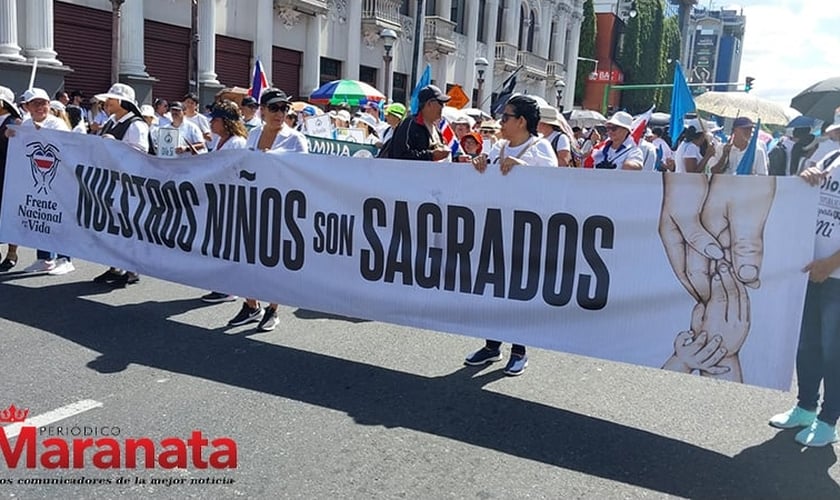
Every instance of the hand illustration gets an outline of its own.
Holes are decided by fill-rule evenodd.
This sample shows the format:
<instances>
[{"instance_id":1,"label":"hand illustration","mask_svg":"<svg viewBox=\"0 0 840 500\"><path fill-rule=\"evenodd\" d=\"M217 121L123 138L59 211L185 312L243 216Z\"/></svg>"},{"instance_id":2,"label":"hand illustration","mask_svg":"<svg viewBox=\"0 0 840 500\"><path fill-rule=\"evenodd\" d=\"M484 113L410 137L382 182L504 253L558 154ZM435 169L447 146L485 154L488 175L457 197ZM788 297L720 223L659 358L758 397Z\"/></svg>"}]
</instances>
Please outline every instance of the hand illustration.
<instances>
[{"instance_id":1,"label":"hand illustration","mask_svg":"<svg viewBox=\"0 0 840 500\"><path fill-rule=\"evenodd\" d=\"M708 195L701 214L702 225L717 239L726 251L726 258L734 265L734 273L738 280L751 288L760 288L760 274L763 257L763 237L764 227L775 195L776 181L775 176L756 176L732 177L713 176L709 186Z\"/></svg>"},{"instance_id":2,"label":"hand illustration","mask_svg":"<svg viewBox=\"0 0 840 500\"><path fill-rule=\"evenodd\" d=\"M721 375L730 371L729 367L717 366L726 354L726 349L721 347L722 337L716 334L709 340L707 332L703 331L696 335L691 331L681 331L674 340L674 353L661 368L684 373L690 373L696 370L713 375Z\"/></svg>"},{"instance_id":3,"label":"hand illustration","mask_svg":"<svg viewBox=\"0 0 840 500\"><path fill-rule=\"evenodd\" d=\"M692 297L699 303L705 303L709 296L709 275L710 259L722 259L724 254L721 244L702 224L700 216L707 198L708 184L706 176L663 173L663 200L659 224L659 233L670 263L678 279Z\"/></svg>"}]
</instances>

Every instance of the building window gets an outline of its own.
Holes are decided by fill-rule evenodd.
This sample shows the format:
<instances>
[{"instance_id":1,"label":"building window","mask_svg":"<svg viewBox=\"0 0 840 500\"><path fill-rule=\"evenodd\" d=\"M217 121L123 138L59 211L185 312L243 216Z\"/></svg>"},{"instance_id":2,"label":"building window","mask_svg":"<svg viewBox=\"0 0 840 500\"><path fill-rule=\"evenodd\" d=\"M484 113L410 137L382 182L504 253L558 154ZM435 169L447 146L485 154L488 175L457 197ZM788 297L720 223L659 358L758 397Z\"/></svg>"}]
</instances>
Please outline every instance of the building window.
<instances>
[{"instance_id":1,"label":"building window","mask_svg":"<svg viewBox=\"0 0 840 500\"><path fill-rule=\"evenodd\" d=\"M408 94L407 90L408 74L393 72L393 81L392 96L393 102L407 104L408 102Z\"/></svg>"},{"instance_id":2,"label":"building window","mask_svg":"<svg viewBox=\"0 0 840 500\"><path fill-rule=\"evenodd\" d=\"M428 16L435 16L437 15L437 11L436 0L427 0L426 3L426 9L425 15Z\"/></svg>"},{"instance_id":3,"label":"building window","mask_svg":"<svg viewBox=\"0 0 840 500\"><path fill-rule=\"evenodd\" d=\"M455 23L454 31L461 34L466 34L465 19L465 0L452 0L450 15L450 20Z\"/></svg>"},{"instance_id":4,"label":"building window","mask_svg":"<svg viewBox=\"0 0 840 500\"><path fill-rule=\"evenodd\" d=\"M412 14L409 12L410 8L410 0L403 0L401 1L399 10L400 14L405 16L409 16Z\"/></svg>"},{"instance_id":5,"label":"building window","mask_svg":"<svg viewBox=\"0 0 840 500\"><path fill-rule=\"evenodd\" d=\"M322 85L325 83L341 79L341 67L342 61L322 57L320 61L320 84Z\"/></svg>"},{"instance_id":6,"label":"building window","mask_svg":"<svg viewBox=\"0 0 840 500\"><path fill-rule=\"evenodd\" d=\"M535 27L536 23L536 18L535 11L531 10L528 22L527 50L532 53L534 49Z\"/></svg>"},{"instance_id":7,"label":"building window","mask_svg":"<svg viewBox=\"0 0 840 500\"><path fill-rule=\"evenodd\" d=\"M479 42L486 43L486 0L479 0L478 13L478 29L477 38Z\"/></svg>"},{"instance_id":8,"label":"building window","mask_svg":"<svg viewBox=\"0 0 840 500\"><path fill-rule=\"evenodd\" d=\"M518 48L520 51L525 50L525 47L527 38L527 34L528 12L523 4L520 9L520 19L518 37Z\"/></svg>"},{"instance_id":9,"label":"building window","mask_svg":"<svg viewBox=\"0 0 840 500\"><path fill-rule=\"evenodd\" d=\"M360 65L359 72L359 80L368 84L375 88L377 87L377 68Z\"/></svg>"},{"instance_id":10,"label":"building window","mask_svg":"<svg viewBox=\"0 0 840 500\"><path fill-rule=\"evenodd\" d=\"M556 46L555 41L556 39L558 28L556 21L552 21L551 28L551 38L549 41L549 59L553 61L557 61Z\"/></svg>"},{"instance_id":11,"label":"building window","mask_svg":"<svg viewBox=\"0 0 840 500\"><path fill-rule=\"evenodd\" d=\"M497 12L496 35L495 35L497 43L504 41L503 33L504 17L505 4L505 0L499 0Z\"/></svg>"}]
</instances>

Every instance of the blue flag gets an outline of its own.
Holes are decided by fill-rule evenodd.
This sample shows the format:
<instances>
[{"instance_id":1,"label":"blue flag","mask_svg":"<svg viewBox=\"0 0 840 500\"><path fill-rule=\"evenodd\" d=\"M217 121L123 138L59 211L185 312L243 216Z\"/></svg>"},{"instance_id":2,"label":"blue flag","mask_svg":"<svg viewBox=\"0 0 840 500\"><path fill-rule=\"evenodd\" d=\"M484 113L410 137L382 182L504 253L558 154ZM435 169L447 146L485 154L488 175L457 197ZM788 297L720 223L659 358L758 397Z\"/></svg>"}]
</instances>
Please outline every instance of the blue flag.
<instances>
[{"instance_id":1,"label":"blue flag","mask_svg":"<svg viewBox=\"0 0 840 500\"><path fill-rule=\"evenodd\" d=\"M663 159L664 153L662 144L656 148L656 159L654 169L655 171L659 172L663 171L662 165L663 163Z\"/></svg>"},{"instance_id":2,"label":"blue flag","mask_svg":"<svg viewBox=\"0 0 840 500\"><path fill-rule=\"evenodd\" d=\"M737 175L753 175L753 168L755 160L758 137L761 123L759 119L754 128L753 134L747 147L737 167L736 172Z\"/></svg>"},{"instance_id":3,"label":"blue flag","mask_svg":"<svg viewBox=\"0 0 840 500\"><path fill-rule=\"evenodd\" d=\"M419 92L424 87L431 84L431 68L430 64L427 64L423 73L416 84L412 92L410 103L410 114L416 115L419 110Z\"/></svg>"},{"instance_id":4,"label":"blue flag","mask_svg":"<svg viewBox=\"0 0 840 500\"><path fill-rule=\"evenodd\" d=\"M670 127L671 141L675 148L677 139L684 129L684 115L697 109L692 95L685 79L680 63L677 60L675 67L670 110L671 114L670 121Z\"/></svg>"}]
</instances>

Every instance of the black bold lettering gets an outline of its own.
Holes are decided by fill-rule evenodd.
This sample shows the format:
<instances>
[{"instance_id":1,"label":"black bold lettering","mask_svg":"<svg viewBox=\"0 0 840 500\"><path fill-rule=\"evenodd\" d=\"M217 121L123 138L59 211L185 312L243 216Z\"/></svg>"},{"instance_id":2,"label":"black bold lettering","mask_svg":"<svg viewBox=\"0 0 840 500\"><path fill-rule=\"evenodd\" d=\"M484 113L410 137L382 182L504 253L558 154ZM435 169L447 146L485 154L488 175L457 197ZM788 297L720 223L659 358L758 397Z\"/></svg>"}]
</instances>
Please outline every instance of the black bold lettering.
<instances>
[{"instance_id":1,"label":"black bold lettering","mask_svg":"<svg viewBox=\"0 0 840 500\"><path fill-rule=\"evenodd\" d=\"M555 306L564 306L570 301L574 288L578 235L578 222L571 214L563 213L553 214L549 220L547 229L545 275L543 289L543 299L547 304ZM561 249L561 228L563 232L562 259L562 271L559 277L560 283L559 291L557 290L558 272L558 263L561 258L558 254Z\"/></svg>"},{"instance_id":2,"label":"black bold lettering","mask_svg":"<svg viewBox=\"0 0 840 500\"><path fill-rule=\"evenodd\" d=\"M484 230L482 238L480 258L473 293L479 295L483 295L485 286L490 283L493 287L493 295L502 299L505 295L505 266L501 211L497 209L488 209L486 214Z\"/></svg>"},{"instance_id":3,"label":"black bold lettering","mask_svg":"<svg viewBox=\"0 0 840 500\"><path fill-rule=\"evenodd\" d=\"M471 293L472 287L470 253L474 247L475 229L475 218L473 213L468 207L458 206L447 206L447 247L445 269L445 290L455 290L456 274L457 272L460 280L460 292Z\"/></svg>"},{"instance_id":4,"label":"black bold lettering","mask_svg":"<svg viewBox=\"0 0 840 500\"><path fill-rule=\"evenodd\" d=\"M542 238L543 229L542 220L538 214L527 211L515 211L513 221L513 236L511 260L511 276L508 295L510 299L527 301L535 297L539 288L541 268ZM527 230L528 238L527 243L525 236ZM523 276L526 280L523 285Z\"/></svg>"},{"instance_id":5,"label":"black bold lettering","mask_svg":"<svg viewBox=\"0 0 840 500\"><path fill-rule=\"evenodd\" d=\"M179 230L177 241L178 247L187 252L191 251L197 230L197 223L193 206L198 205L198 196L195 188L191 183L185 182L180 184L179 191L187 221L186 224L182 224Z\"/></svg>"},{"instance_id":6,"label":"black bold lettering","mask_svg":"<svg viewBox=\"0 0 840 500\"><path fill-rule=\"evenodd\" d=\"M386 262L385 276L384 280L389 283L394 282L396 272L402 273L404 286L413 284L411 264L412 243L409 214L406 201L396 201L395 207L392 230L387 261Z\"/></svg>"},{"instance_id":7,"label":"black bold lettering","mask_svg":"<svg viewBox=\"0 0 840 500\"><path fill-rule=\"evenodd\" d=\"M595 288L593 296L589 295L592 280L592 276L585 274L580 274L577 290L577 301L580 307L589 310L599 310L605 307L608 299L609 285L609 270L598 252L596 245L596 233L600 233L600 248L612 249L614 241L614 225L610 218L602 216L591 216L584 221L582 239L582 254L595 275Z\"/></svg>"},{"instance_id":8,"label":"black bold lettering","mask_svg":"<svg viewBox=\"0 0 840 500\"><path fill-rule=\"evenodd\" d=\"M285 212L285 225L289 232L290 240L284 240L283 245L283 257L284 265L287 269L295 271L300 269L304 266L305 246L304 238L296 219L305 219L306 215L306 199L304 193L298 190L293 190L286 193Z\"/></svg>"},{"instance_id":9,"label":"black bold lettering","mask_svg":"<svg viewBox=\"0 0 840 500\"><path fill-rule=\"evenodd\" d=\"M376 231L375 226L382 227L386 226L386 210L382 200L375 198L367 198L363 204L363 231L371 249L362 249L360 253L360 272L363 278L369 281L377 281L381 279L384 272L384 249L381 241Z\"/></svg>"},{"instance_id":10,"label":"black bold lettering","mask_svg":"<svg viewBox=\"0 0 840 500\"><path fill-rule=\"evenodd\" d=\"M280 262L280 253L282 209L282 196L278 190L274 188L267 188L261 193L260 202L260 222L259 257L261 264L267 267L274 267Z\"/></svg>"},{"instance_id":11,"label":"black bold lettering","mask_svg":"<svg viewBox=\"0 0 840 500\"><path fill-rule=\"evenodd\" d=\"M429 245L429 225L431 221L431 232L440 235L442 231L443 219L440 207L433 203L423 203L417 209L417 247L415 265L415 279L418 285L424 288L440 288L442 257L443 253L441 248Z\"/></svg>"}]
</instances>

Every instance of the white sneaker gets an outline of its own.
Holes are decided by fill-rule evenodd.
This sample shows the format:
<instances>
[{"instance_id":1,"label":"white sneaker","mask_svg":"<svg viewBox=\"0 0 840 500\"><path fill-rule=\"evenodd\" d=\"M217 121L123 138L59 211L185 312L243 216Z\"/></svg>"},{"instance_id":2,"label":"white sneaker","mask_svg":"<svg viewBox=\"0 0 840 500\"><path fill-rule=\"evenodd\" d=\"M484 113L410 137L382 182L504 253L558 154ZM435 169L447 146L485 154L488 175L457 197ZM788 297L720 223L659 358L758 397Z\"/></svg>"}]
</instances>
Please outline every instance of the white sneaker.
<instances>
[{"instance_id":1,"label":"white sneaker","mask_svg":"<svg viewBox=\"0 0 840 500\"><path fill-rule=\"evenodd\" d=\"M59 258L57 261L55 266L52 270L48 271L48 274L53 275L63 275L75 271L75 268L73 264L70 260L63 258Z\"/></svg>"},{"instance_id":2,"label":"white sneaker","mask_svg":"<svg viewBox=\"0 0 840 500\"><path fill-rule=\"evenodd\" d=\"M24 272L29 273L36 273L49 272L56 268L56 260L39 260L32 263L31 265L24 269Z\"/></svg>"}]
</instances>

